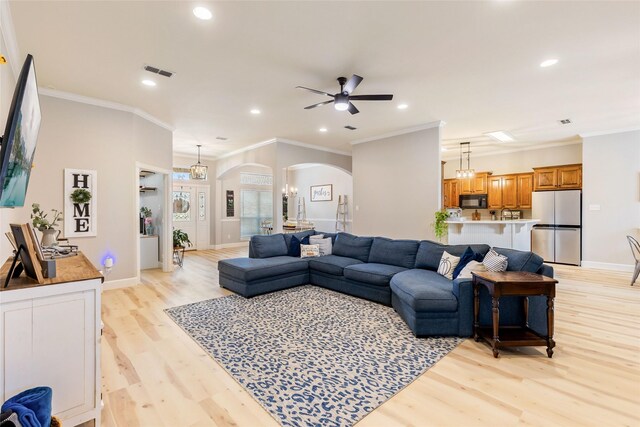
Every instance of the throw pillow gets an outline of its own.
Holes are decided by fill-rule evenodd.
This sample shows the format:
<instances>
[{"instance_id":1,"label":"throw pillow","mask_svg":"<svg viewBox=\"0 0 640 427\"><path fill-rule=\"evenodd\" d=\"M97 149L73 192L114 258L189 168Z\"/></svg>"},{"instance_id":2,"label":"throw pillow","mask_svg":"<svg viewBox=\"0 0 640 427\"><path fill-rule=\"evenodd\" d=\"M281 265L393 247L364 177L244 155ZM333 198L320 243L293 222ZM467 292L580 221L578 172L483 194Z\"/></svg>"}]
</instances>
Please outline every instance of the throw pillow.
<instances>
[{"instance_id":1,"label":"throw pillow","mask_svg":"<svg viewBox=\"0 0 640 427\"><path fill-rule=\"evenodd\" d=\"M475 255L471 247L467 247L463 254L461 255L460 260L458 264L453 271L452 275L453 279L457 278L460 273L465 266L471 261L474 259L474 255Z\"/></svg>"},{"instance_id":2,"label":"throw pillow","mask_svg":"<svg viewBox=\"0 0 640 427\"><path fill-rule=\"evenodd\" d=\"M332 255L332 240L330 237L322 238L323 235L310 236L310 244L317 244L319 247L320 256Z\"/></svg>"},{"instance_id":3,"label":"throw pillow","mask_svg":"<svg viewBox=\"0 0 640 427\"><path fill-rule=\"evenodd\" d=\"M475 260L470 260L467 264L460 272L456 279L472 280L471 272L482 272L487 270L483 263Z\"/></svg>"},{"instance_id":4,"label":"throw pillow","mask_svg":"<svg viewBox=\"0 0 640 427\"><path fill-rule=\"evenodd\" d=\"M315 244L307 245L301 244L300 247L301 254L301 258L315 257L319 257L320 256L319 249L319 245Z\"/></svg>"},{"instance_id":5,"label":"throw pillow","mask_svg":"<svg viewBox=\"0 0 640 427\"><path fill-rule=\"evenodd\" d=\"M453 272L460 260L460 258L452 255L444 251L440 260L439 266L437 272L439 274L449 279L453 280Z\"/></svg>"},{"instance_id":6,"label":"throw pillow","mask_svg":"<svg viewBox=\"0 0 640 427\"><path fill-rule=\"evenodd\" d=\"M492 248L486 255L483 262L488 271L499 272L506 271L508 263L508 258L505 256L499 254Z\"/></svg>"},{"instance_id":7,"label":"throw pillow","mask_svg":"<svg viewBox=\"0 0 640 427\"><path fill-rule=\"evenodd\" d=\"M304 237L302 240L298 239L296 236L292 236L288 252L288 256L295 257L300 257L301 255L301 250L300 248L301 244L308 244L310 243L309 238L309 236Z\"/></svg>"}]
</instances>

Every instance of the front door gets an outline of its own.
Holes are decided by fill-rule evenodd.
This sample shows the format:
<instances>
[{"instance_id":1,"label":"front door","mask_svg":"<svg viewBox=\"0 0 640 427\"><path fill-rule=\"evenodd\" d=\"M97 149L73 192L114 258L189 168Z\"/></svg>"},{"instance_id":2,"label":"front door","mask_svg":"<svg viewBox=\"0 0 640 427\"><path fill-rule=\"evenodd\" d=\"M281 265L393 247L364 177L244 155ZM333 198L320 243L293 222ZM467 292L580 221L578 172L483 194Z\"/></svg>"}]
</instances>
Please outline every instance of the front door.
<instances>
[{"instance_id":1,"label":"front door","mask_svg":"<svg viewBox=\"0 0 640 427\"><path fill-rule=\"evenodd\" d=\"M181 230L188 234L192 246L187 248L189 250L197 249L202 250L209 248L209 223L210 219L209 214L209 185L190 185L174 184L172 198L173 228Z\"/></svg>"}]
</instances>

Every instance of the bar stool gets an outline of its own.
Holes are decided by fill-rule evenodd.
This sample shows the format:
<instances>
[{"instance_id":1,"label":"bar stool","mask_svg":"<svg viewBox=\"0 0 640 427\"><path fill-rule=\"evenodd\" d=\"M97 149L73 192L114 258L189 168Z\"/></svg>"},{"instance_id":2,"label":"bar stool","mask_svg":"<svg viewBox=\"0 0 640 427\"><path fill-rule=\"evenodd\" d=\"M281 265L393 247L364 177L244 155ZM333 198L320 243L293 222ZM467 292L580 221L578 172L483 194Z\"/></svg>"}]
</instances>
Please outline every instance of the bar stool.
<instances>
[{"instance_id":1,"label":"bar stool","mask_svg":"<svg viewBox=\"0 0 640 427\"><path fill-rule=\"evenodd\" d=\"M632 287L640 274L640 243L636 239L631 236L627 236L628 241L631 248L632 253L635 259L635 267L631 283Z\"/></svg>"}]
</instances>

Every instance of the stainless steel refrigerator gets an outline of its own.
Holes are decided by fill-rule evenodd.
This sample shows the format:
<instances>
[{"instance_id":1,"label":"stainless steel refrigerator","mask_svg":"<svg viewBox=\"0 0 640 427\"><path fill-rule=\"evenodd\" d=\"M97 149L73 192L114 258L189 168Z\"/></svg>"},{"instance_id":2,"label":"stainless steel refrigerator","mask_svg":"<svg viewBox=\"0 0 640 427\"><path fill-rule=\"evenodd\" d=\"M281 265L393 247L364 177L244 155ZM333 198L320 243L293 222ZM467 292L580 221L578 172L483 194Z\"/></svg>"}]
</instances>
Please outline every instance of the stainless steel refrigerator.
<instances>
[{"instance_id":1,"label":"stainless steel refrigerator","mask_svg":"<svg viewBox=\"0 0 640 427\"><path fill-rule=\"evenodd\" d=\"M532 193L532 217L541 221L532 228L532 251L542 257L547 262L576 265L580 265L581 259L581 190L568 190L566 191L541 191Z\"/></svg>"}]
</instances>

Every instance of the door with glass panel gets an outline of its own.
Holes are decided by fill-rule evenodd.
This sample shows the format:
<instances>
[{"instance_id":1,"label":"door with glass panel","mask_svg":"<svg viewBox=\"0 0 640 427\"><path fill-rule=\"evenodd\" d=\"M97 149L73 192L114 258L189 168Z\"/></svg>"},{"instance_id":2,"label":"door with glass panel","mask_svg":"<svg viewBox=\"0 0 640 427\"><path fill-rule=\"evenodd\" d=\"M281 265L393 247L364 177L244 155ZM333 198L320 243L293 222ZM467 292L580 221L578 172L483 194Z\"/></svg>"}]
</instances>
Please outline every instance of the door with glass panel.
<instances>
[{"instance_id":1,"label":"door with glass panel","mask_svg":"<svg viewBox=\"0 0 640 427\"><path fill-rule=\"evenodd\" d=\"M182 230L187 233L192 244L187 250L192 250L196 249L203 250L209 248L209 213L210 209L209 202L209 185L186 185L174 184L172 195L173 228Z\"/></svg>"}]
</instances>

